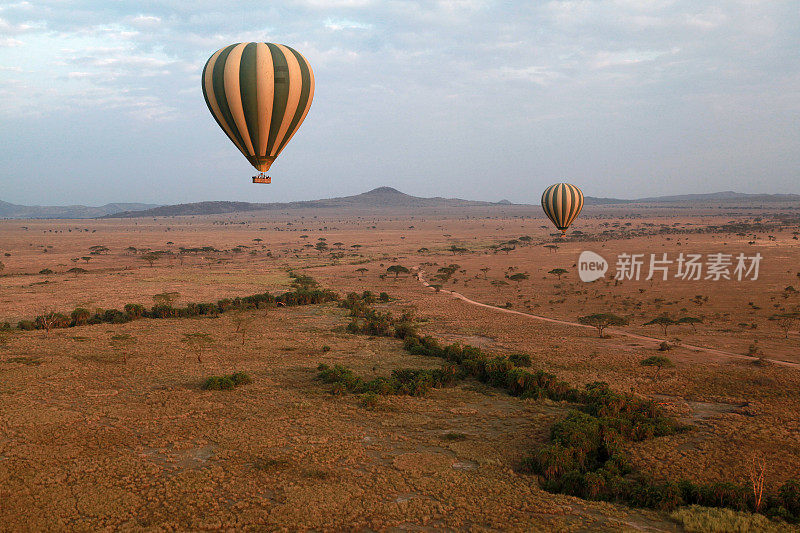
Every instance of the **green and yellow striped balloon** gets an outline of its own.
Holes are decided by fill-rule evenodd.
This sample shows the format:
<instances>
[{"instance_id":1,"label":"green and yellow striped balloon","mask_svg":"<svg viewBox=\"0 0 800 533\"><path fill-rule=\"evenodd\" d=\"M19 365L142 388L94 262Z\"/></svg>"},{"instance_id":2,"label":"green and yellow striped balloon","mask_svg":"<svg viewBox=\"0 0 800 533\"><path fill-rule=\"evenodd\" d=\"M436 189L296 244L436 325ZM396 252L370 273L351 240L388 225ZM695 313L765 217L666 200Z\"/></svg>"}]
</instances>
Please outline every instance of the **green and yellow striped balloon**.
<instances>
[{"instance_id":1,"label":"green and yellow striped balloon","mask_svg":"<svg viewBox=\"0 0 800 533\"><path fill-rule=\"evenodd\" d=\"M217 123L252 165L261 172L267 171L273 162L296 132L309 111L314 93L314 76L310 65L300 53L285 45L257 42L232 44L217 51L207 61L202 74L202 87L206 103Z\"/></svg>"},{"instance_id":2,"label":"green and yellow striped balloon","mask_svg":"<svg viewBox=\"0 0 800 533\"><path fill-rule=\"evenodd\" d=\"M566 183L559 183L550 186L545 190L542 196L541 203L544 212L553 223L563 234L579 214L583 208L584 198L582 191L576 186Z\"/></svg>"}]
</instances>

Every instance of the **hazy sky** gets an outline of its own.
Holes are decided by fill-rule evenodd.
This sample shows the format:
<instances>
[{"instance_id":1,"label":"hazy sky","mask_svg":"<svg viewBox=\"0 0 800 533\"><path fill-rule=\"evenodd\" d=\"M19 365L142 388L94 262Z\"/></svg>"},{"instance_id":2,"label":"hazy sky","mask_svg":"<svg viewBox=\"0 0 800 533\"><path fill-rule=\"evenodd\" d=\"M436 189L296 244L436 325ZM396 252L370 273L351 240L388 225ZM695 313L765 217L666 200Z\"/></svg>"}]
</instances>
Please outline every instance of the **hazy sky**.
<instances>
[{"instance_id":1,"label":"hazy sky","mask_svg":"<svg viewBox=\"0 0 800 533\"><path fill-rule=\"evenodd\" d=\"M800 1L644 0L495 2L478 0L406 1L337 0L212 1L47 0L0 3L0 200L28 204L99 204L115 201L173 203L206 200L278 201L348 195L386 184L415 195L537 203L546 185L565 180L581 186L587 195L625 197L733 190L744 192L800 192ZM305 122L271 169L273 185L251 185L253 170L208 114L200 86L200 71L207 58L221 46L240 41L266 41L290 45L305 55L316 72L316 97Z\"/></svg>"}]
</instances>

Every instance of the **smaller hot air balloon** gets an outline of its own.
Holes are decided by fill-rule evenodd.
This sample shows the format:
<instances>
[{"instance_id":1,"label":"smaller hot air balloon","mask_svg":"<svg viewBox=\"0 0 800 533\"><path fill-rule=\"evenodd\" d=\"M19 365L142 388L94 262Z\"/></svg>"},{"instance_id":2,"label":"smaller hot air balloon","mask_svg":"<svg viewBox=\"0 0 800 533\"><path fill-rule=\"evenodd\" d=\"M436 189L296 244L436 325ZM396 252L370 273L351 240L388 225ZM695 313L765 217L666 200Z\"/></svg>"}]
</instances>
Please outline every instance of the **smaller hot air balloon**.
<instances>
[{"instance_id":1,"label":"smaller hot air balloon","mask_svg":"<svg viewBox=\"0 0 800 533\"><path fill-rule=\"evenodd\" d=\"M563 236L568 228L582 210L584 199L582 191L577 187L568 183L557 183L546 188L542 196L541 203L543 209L546 215L561 232Z\"/></svg>"}]
</instances>

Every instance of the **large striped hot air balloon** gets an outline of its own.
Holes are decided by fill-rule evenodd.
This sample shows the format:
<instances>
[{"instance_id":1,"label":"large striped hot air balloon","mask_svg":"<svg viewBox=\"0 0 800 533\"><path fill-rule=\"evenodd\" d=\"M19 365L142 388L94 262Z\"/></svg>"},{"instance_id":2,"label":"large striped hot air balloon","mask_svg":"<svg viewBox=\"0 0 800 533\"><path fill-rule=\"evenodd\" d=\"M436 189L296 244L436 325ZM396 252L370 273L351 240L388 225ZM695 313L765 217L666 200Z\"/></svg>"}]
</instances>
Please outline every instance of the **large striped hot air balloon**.
<instances>
[{"instance_id":1,"label":"large striped hot air balloon","mask_svg":"<svg viewBox=\"0 0 800 533\"><path fill-rule=\"evenodd\" d=\"M550 186L545 190L542 196L541 203L544 212L557 228L564 234L568 228L582 210L584 199L582 191L576 186L566 183L559 183Z\"/></svg>"},{"instance_id":2,"label":"large striped hot air balloon","mask_svg":"<svg viewBox=\"0 0 800 533\"><path fill-rule=\"evenodd\" d=\"M300 53L285 45L256 42L229 45L215 52L206 63L202 75L202 87L206 103L217 123L252 165L262 173L267 171L273 162L296 132L308 113L314 94L314 76L310 65ZM253 178L254 182L269 182L269 178L262 175Z\"/></svg>"}]
</instances>

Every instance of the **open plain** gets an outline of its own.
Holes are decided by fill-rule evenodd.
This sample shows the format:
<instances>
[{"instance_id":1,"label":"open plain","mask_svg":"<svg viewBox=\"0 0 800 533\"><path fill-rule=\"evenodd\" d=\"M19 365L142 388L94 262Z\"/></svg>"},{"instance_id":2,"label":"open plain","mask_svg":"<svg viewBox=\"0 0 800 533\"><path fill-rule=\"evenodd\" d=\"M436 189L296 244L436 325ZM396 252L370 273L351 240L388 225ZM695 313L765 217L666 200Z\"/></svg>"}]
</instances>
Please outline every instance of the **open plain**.
<instances>
[{"instance_id":1,"label":"open plain","mask_svg":"<svg viewBox=\"0 0 800 533\"><path fill-rule=\"evenodd\" d=\"M348 332L348 310L333 302L299 306L271 306L232 313L20 330L17 323L82 307L94 314L131 304L176 306L291 290L291 273L306 275L343 297L350 292L388 293L375 307L398 316L412 310L419 333L501 355L528 353L534 369L553 373L574 387L601 380L620 391L651 399L690 427L687 431L625 445L634 467L655 479L750 485L752 464L762 464L767 493L800 476L800 321L791 317L800 310L800 213L795 205L696 206L679 209L667 206L588 206L566 239L558 239L536 206L501 206L424 210L295 210L187 217L80 220L0 220L0 323L10 323L0 334L0 529L8 531L270 529L426 531L431 529L681 531L686 525L668 513L546 492L537 476L520 470L521 463L570 409L570 402L518 397L471 378L419 395L332 394L332 386L318 379L318 365L342 364L368 379L405 368L439 368L441 360L404 351L403 340ZM758 279L679 279L671 263L668 279L647 279L650 253L676 261L680 254L761 254ZM592 250L610 263L605 278L587 284L578 278L578 256ZM640 280L613 280L619 254L645 254ZM577 321L595 312L624 316L628 325L609 327L604 337ZM252 382L230 390L203 390L206 377L244 371ZM657 369L640 363L661 349L674 366ZM661 326L644 324L662 315L699 320ZM185 341L203 334L204 349ZM771 522L763 527L790 529L787 524ZM386 272L396 264L410 271Z\"/></svg>"}]
</instances>

